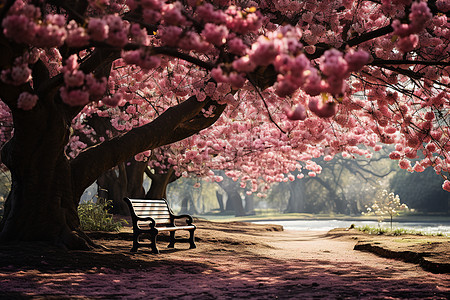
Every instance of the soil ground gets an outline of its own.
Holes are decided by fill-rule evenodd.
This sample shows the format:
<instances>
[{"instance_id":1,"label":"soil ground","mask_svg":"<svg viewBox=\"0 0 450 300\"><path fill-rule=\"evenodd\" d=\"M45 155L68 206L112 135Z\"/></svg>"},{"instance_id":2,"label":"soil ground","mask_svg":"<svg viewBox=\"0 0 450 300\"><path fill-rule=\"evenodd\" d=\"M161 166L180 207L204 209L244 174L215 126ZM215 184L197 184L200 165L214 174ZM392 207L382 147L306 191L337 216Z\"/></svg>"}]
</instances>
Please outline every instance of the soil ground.
<instances>
[{"instance_id":1,"label":"soil ground","mask_svg":"<svg viewBox=\"0 0 450 300\"><path fill-rule=\"evenodd\" d=\"M167 249L167 237L159 237L158 246L161 251L159 255L152 254L148 248L139 248L137 253L130 253L132 236L131 228L127 227L117 233L97 232L87 233L92 239L108 248L89 251L66 251L56 247L36 243L0 244L0 299L277 299L448 299L450 295L450 239L445 237L411 236L370 236L355 230L338 229L328 232L284 231L278 225L260 225L238 222L210 222L196 219L197 249L188 249L188 244L178 242L173 249Z\"/></svg>"}]
</instances>

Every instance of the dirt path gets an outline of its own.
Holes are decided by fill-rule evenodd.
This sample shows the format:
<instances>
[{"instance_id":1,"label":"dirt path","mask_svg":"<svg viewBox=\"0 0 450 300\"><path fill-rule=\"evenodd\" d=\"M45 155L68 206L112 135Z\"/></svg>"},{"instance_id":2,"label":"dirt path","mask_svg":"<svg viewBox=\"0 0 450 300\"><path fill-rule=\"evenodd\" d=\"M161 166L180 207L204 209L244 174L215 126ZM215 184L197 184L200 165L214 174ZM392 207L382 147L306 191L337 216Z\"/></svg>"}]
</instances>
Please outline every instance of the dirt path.
<instances>
[{"instance_id":1,"label":"dirt path","mask_svg":"<svg viewBox=\"0 0 450 300\"><path fill-rule=\"evenodd\" d=\"M353 239L330 236L323 232L280 232L260 225L216 224L200 223L198 233L198 249L186 250L186 245L178 244L175 250L166 249L163 242L159 242L161 255L153 255L141 248L137 254L129 253L131 235L129 231L113 234L98 234L93 236L108 247L109 251L63 253L50 248L43 252L27 250L26 254L21 252L23 248L0 247L0 299L44 298L59 299L279 299L447 299L450 294L450 276L446 274L434 274L423 270L417 265L379 257L373 254L353 250L355 243Z\"/></svg>"}]
</instances>

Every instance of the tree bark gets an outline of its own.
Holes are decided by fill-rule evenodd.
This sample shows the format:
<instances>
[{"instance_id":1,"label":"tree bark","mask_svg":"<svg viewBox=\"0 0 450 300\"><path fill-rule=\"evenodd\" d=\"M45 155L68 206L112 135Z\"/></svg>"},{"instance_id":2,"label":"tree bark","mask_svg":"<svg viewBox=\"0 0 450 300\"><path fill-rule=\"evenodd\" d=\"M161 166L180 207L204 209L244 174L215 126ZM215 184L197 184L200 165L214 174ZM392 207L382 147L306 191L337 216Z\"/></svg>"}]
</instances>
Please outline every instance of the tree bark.
<instances>
[{"instance_id":1,"label":"tree bark","mask_svg":"<svg viewBox=\"0 0 450 300\"><path fill-rule=\"evenodd\" d=\"M290 193L287 207L285 211L285 213L297 213L304 212L305 210L305 197L304 192L305 190L304 185L304 181L302 180L294 180L296 181L292 182L287 185Z\"/></svg>"},{"instance_id":2,"label":"tree bark","mask_svg":"<svg viewBox=\"0 0 450 300\"><path fill-rule=\"evenodd\" d=\"M0 225L0 240L5 241L20 240L29 241L42 240L64 245L70 248L88 249L88 243L83 239L79 226L79 220L77 212L77 207L79 199L74 197L70 163L64 153L64 148L68 140L70 120L65 113L63 105L54 104L43 99L33 112L12 109L15 130L13 138L2 148L2 161L10 170L12 178L12 188L5 204L5 209L2 221Z\"/></svg>"},{"instance_id":3,"label":"tree bark","mask_svg":"<svg viewBox=\"0 0 450 300\"><path fill-rule=\"evenodd\" d=\"M171 183L178 179L173 168L169 169L166 173L158 174L154 174L150 172L147 167L146 173L148 177L149 176L151 180L151 185L149 190L144 197L147 199L167 199L167 186Z\"/></svg>"}]
</instances>

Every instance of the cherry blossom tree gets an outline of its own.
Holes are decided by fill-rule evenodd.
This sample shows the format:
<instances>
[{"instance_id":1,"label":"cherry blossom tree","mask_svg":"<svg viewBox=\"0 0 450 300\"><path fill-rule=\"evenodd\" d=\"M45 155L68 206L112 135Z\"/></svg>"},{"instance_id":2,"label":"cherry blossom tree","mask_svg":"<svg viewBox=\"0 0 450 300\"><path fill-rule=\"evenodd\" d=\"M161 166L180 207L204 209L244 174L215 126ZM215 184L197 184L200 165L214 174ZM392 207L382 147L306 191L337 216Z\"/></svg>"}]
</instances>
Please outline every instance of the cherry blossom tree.
<instances>
[{"instance_id":1,"label":"cherry blossom tree","mask_svg":"<svg viewBox=\"0 0 450 300\"><path fill-rule=\"evenodd\" d=\"M449 191L448 168L449 131L448 124L449 46L450 30L447 19L449 0L427 1L396 0L390 1L309 0L305 1L236 1L90 0L52 1L9 0L0 9L1 30L0 98L8 108L2 109L2 117L10 114L14 128L12 138L2 147L2 161L12 173L12 188L5 205L5 212L0 227L0 240L43 240L56 242L70 248L86 248L89 240L80 229L76 209L81 193L104 172L134 156L157 155L157 148L185 139L209 127L224 115L201 146L201 138L191 138L184 154L191 161L217 163L231 177L251 184L250 192L256 191L264 182L294 180L291 172L302 167L313 177L321 168L310 160L322 156L328 161L337 153L371 156L370 150L379 150L382 144L396 144L390 158L399 160L400 168L418 172L432 166L444 179L443 188ZM94 147L86 147L71 134L92 114L109 117L112 125L121 132L93 139ZM247 153L258 153L258 162L254 162ZM181 168L173 170L182 175Z\"/></svg>"}]
</instances>

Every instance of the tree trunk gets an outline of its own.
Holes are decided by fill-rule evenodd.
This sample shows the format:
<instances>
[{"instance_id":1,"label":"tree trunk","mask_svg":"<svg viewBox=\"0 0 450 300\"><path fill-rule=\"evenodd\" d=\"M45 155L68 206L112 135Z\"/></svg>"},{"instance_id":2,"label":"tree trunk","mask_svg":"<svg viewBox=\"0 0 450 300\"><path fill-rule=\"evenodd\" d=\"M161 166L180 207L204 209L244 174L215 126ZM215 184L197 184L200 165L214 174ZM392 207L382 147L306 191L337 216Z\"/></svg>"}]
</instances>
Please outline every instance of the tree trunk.
<instances>
[{"instance_id":1,"label":"tree trunk","mask_svg":"<svg viewBox=\"0 0 450 300\"><path fill-rule=\"evenodd\" d=\"M255 213L254 208L255 210L254 201L254 195L252 194L250 195L245 195L245 213L248 215L254 215Z\"/></svg>"},{"instance_id":2,"label":"tree trunk","mask_svg":"<svg viewBox=\"0 0 450 300\"><path fill-rule=\"evenodd\" d=\"M235 212L235 216L244 216L246 215L241 196L235 189L234 189L227 191L228 196L227 207L226 205L226 210L230 210Z\"/></svg>"},{"instance_id":3,"label":"tree trunk","mask_svg":"<svg viewBox=\"0 0 450 300\"><path fill-rule=\"evenodd\" d=\"M21 240L26 241L44 240L64 245L70 248L89 249L79 227L79 220L77 210L79 199L74 197L72 176L70 163L64 153L64 148L68 140L70 119L65 118L64 114L57 113L56 106L50 104L46 109L36 108L37 112L32 115L25 111L13 111L15 130L14 137L2 148L2 162L11 170L12 182L11 191L7 198L4 214L0 227L0 240L5 241Z\"/></svg>"},{"instance_id":4,"label":"tree trunk","mask_svg":"<svg viewBox=\"0 0 450 300\"><path fill-rule=\"evenodd\" d=\"M186 214L193 215L198 214L196 207L191 194L187 195L182 199L181 206L180 214Z\"/></svg>"},{"instance_id":5,"label":"tree trunk","mask_svg":"<svg viewBox=\"0 0 450 300\"><path fill-rule=\"evenodd\" d=\"M288 185L288 186L290 193L287 207L285 211L285 213L300 213L305 211L305 204L304 185L304 181L302 180L295 180L295 181L289 184Z\"/></svg>"},{"instance_id":6,"label":"tree trunk","mask_svg":"<svg viewBox=\"0 0 450 300\"><path fill-rule=\"evenodd\" d=\"M169 169L166 173L156 174L151 173L147 168L145 172L151 180L151 185L149 190L144 197L147 199L167 199L167 189L168 185L178 179L177 175L176 177L174 169Z\"/></svg>"},{"instance_id":7,"label":"tree trunk","mask_svg":"<svg viewBox=\"0 0 450 300\"><path fill-rule=\"evenodd\" d=\"M122 162L118 167L113 169L109 170L103 174L97 179L97 183L99 187L102 191L103 197L101 198L99 193L99 201L112 201L112 206L109 210L110 213L124 215L129 215L129 210L126 203L122 199L127 196L127 178L124 165Z\"/></svg>"},{"instance_id":8,"label":"tree trunk","mask_svg":"<svg viewBox=\"0 0 450 300\"><path fill-rule=\"evenodd\" d=\"M222 193L218 191L216 191L216 196L219 206L219 208L220 212L224 212L225 210L224 204L223 197Z\"/></svg>"}]
</instances>

